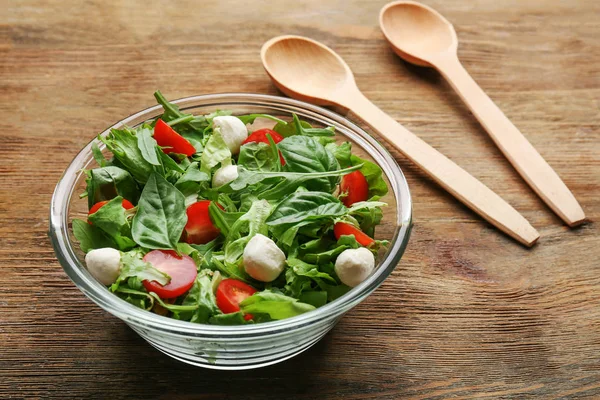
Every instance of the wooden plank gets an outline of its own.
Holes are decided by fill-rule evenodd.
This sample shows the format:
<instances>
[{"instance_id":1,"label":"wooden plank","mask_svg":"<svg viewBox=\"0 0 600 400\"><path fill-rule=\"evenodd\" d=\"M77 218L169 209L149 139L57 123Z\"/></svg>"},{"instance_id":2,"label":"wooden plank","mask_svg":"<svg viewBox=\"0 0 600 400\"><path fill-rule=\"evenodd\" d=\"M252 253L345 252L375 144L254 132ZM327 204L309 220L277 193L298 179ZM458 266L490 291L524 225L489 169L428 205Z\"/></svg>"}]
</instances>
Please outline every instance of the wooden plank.
<instances>
[{"instance_id":1,"label":"wooden plank","mask_svg":"<svg viewBox=\"0 0 600 400\"><path fill-rule=\"evenodd\" d=\"M404 64L388 48L377 27L377 13L385 1L334 1L228 2L183 0L155 5L137 1L81 2L66 0L59 6L39 0L3 1L0 19L0 104L4 127L0 137L0 398L277 398L371 399L594 398L600 397L600 236L595 222L569 231L522 180L438 73ZM47 234L48 205L56 181L77 151L109 124L153 104L152 92L159 87L170 99L202 93L239 91L277 94L261 67L258 52L264 40L283 33L308 35L334 48L352 66L360 89L380 107L505 198L539 229L542 237L535 249L526 250L481 221L392 150L409 181L414 201L414 231L408 250L398 267L382 287L343 318L337 327L311 350L280 365L252 371L225 373L194 368L172 360L153 349L121 322L90 303L68 279L55 259ZM470 73L565 181L593 222L600 217L600 51L599 2L592 0L562 1L429 0L430 4L454 23L460 40L459 53Z\"/></svg>"}]
</instances>

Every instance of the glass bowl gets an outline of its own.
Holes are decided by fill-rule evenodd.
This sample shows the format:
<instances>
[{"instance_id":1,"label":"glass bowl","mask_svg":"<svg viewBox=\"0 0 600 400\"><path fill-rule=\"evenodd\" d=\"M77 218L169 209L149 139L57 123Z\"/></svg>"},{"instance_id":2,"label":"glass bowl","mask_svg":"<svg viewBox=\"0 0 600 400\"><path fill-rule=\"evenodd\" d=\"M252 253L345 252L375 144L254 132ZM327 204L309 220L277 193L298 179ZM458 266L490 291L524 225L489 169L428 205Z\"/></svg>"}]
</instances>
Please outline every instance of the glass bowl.
<instances>
[{"instance_id":1,"label":"glass bowl","mask_svg":"<svg viewBox=\"0 0 600 400\"><path fill-rule=\"evenodd\" d=\"M230 109L234 114L265 113L290 121L292 112L315 126L336 126L336 140L353 142L353 152L378 164L382 169L390 190L383 200L389 204L384 209L384 217L376 232L376 238L390 240L389 246L378 255L376 269L369 278L343 296L313 311L289 319L242 326L218 326L192 323L161 316L138 308L117 297L88 273L83 262L84 256L72 234L71 220L78 217L84 219L87 214L87 200L78 198L85 188L85 174L82 170L96 167L91 148L93 141L103 150L103 144L95 139L82 149L67 168L57 185L52 198L50 214L50 234L56 255L68 276L85 295L102 308L122 320L154 347L175 359L197 366L216 369L249 369L278 363L300 353L313 345L332 329L342 315L362 301L386 279L398 263L407 245L411 227L411 199L406 180L398 165L388 152L370 135L352 122L329 110L291 99L266 95L235 94L216 94L188 97L175 101L183 111L198 114L206 114L217 109ZM137 113L117 123L112 127L135 126L162 114L162 108L158 105ZM110 128L100 134L106 135Z\"/></svg>"}]
</instances>

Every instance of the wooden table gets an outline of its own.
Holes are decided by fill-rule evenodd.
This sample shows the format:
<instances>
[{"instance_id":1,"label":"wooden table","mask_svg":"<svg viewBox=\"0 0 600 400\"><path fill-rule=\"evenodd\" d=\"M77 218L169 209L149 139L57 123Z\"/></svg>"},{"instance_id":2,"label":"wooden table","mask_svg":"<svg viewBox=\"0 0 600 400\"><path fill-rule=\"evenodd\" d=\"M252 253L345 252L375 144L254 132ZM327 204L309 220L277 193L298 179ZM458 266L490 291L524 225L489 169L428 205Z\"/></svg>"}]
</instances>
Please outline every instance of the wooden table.
<instances>
[{"instance_id":1,"label":"wooden table","mask_svg":"<svg viewBox=\"0 0 600 400\"><path fill-rule=\"evenodd\" d=\"M0 398L161 398L166 399L253 398L360 399L591 398L600 396L600 234L594 221L574 230L567 229L518 176L455 94L436 72L405 65L390 51L377 27L377 15L385 1L344 0L328 1L125 1L61 2L1 0L0 76L2 123L0 142ZM325 339L304 354L282 364L254 371L224 372L197 369L175 361L154 350L121 322L88 301L63 273L47 238L49 201L56 182L76 152L106 126L153 103L152 92L158 88L171 98L206 93L238 91L277 94L262 68L258 54L263 41L283 33L307 35L327 44L339 52L353 69L359 86L375 103L504 197L538 228L542 236L538 245L530 251L496 231L438 187L396 153L414 197L414 230L408 250L394 273L373 295L349 313ZM459 52L468 70L564 179L592 221L600 218L600 1L427 0L454 23L461 42Z\"/></svg>"}]
</instances>

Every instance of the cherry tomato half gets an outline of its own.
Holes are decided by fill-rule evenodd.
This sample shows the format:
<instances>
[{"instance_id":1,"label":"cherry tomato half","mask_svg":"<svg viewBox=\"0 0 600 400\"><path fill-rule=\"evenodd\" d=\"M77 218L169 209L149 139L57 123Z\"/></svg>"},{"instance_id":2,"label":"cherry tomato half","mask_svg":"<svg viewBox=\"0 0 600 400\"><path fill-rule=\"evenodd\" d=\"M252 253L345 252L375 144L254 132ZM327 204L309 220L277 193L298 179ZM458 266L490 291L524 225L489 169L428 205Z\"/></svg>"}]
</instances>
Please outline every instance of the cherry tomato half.
<instances>
[{"instance_id":1,"label":"cherry tomato half","mask_svg":"<svg viewBox=\"0 0 600 400\"><path fill-rule=\"evenodd\" d=\"M185 242L192 244L204 244L209 242L219 236L220 231L213 223L210 217L209 208L211 201L207 200L201 200L188 207L186 211L188 219L184 230L185 232ZM216 204L222 209L224 208L220 205Z\"/></svg>"},{"instance_id":2,"label":"cherry tomato half","mask_svg":"<svg viewBox=\"0 0 600 400\"><path fill-rule=\"evenodd\" d=\"M373 239L351 224L347 223L339 222L334 225L334 233L335 237L339 240L341 236L349 235L353 235L358 243L364 246L368 246L374 242Z\"/></svg>"},{"instance_id":3,"label":"cherry tomato half","mask_svg":"<svg viewBox=\"0 0 600 400\"><path fill-rule=\"evenodd\" d=\"M227 314L240 311L240 303L247 298L257 292L257 290L251 286L241 281L233 279L223 279L217 288L216 295L216 304L223 313ZM245 314L244 319L249 320L254 317L250 314Z\"/></svg>"},{"instance_id":4,"label":"cherry tomato half","mask_svg":"<svg viewBox=\"0 0 600 400\"><path fill-rule=\"evenodd\" d=\"M155 268L169 275L172 279L164 286L155 281L144 280L142 283L149 292L154 292L162 299L172 299L180 296L189 290L193 285L197 275L197 268L193 259L186 255L178 256L173 250L153 250L146 254L143 260L151 264Z\"/></svg>"},{"instance_id":5,"label":"cherry tomato half","mask_svg":"<svg viewBox=\"0 0 600 400\"><path fill-rule=\"evenodd\" d=\"M369 190L368 183L364 175L359 171L354 171L342 177L340 188L341 193L347 194L340 200L348 207L355 203L362 201L366 201L368 198L368 194Z\"/></svg>"},{"instance_id":6,"label":"cherry tomato half","mask_svg":"<svg viewBox=\"0 0 600 400\"><path fill-rule=\"evenodd\" d=\"M94 214L96 212L102 207L110 201L106 200L105 201L101 201L97 203L92 206L88 213L88 215ZM129 201L123 198L122 202L122 206L127 210L134 208L134 205ZM87 222L91 224L90 220Z\"/></svg>"},{"instance_id":7,"label":"cherry tomato half","mask_svg":"<svg viewBox=\"0 0 600 400\"><path fill-rule=\"evenodd\" d=\"M192 144L174 130L165 122L159 119L156 123L154 130L154 138L158 145L162 147L163 152L167 154L174 153L184 154L189 157L196 153L196 150Z\"/></svg>"},{"instance_id":8,"label":"cherry tomato half","mask_svg":"<svg viewBox=\"0 0 600 400\"><path fill-rule=\"evenodd\" d=\"M270 144L269 139L268 141L267 135L271 136L272 140L276 144L280 142L284 139L281 135L274 131L270 129L260 129L251 133L242 143L242 145L253 142L260 143ZM280 161L281 165L285 165L285 161L282 156L280 151L279 153Z\"/></svg>"}]
</instances>

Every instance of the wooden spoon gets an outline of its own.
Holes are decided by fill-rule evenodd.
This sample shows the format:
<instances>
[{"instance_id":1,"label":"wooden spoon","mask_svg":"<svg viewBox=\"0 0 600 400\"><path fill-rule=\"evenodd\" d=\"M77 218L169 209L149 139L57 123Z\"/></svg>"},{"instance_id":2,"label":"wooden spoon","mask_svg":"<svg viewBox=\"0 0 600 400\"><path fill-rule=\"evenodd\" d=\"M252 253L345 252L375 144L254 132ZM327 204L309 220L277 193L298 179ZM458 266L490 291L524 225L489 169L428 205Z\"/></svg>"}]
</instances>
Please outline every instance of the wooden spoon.
<instances>
[{"instance_id":1,"label":"wooden spoon","mask_svg":"<svg viewBox=\"0 0 600 400\"><path fill-rule=\"evenodd\" d=\"M359 90L350 69L340 56L323 44L307 38L296 36L280 36L270 40L262 46L261 56L264 67L276 86L288 96L319 105L338 105L351 110L376 130L384 138L449 192L496 227L525 245L532 246L539 237L538 232L517 211L491 190L453 162L413 134L370 102Z\"/></svg>"},{"instance_id":2,"label":"wooden spoon","mask_svg":"<svg viewBox=\"0 0 600 400\"><path fill-rule=\"evenodd\" d=\"M497 145L520 174L549 207L571 227L581 224L585 219L584 212L573 195L558 175L520 132L475 82L461 64L457 55L458 40L453 26L441 15L430 7L411 1L400 1L386 4L380 14L380 26L386 38L396 53L408 62L422 66L434 67L445 77L484 127Z\"/></svg>"}]
</instances>

